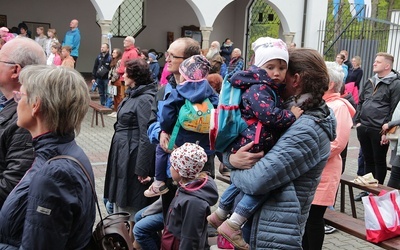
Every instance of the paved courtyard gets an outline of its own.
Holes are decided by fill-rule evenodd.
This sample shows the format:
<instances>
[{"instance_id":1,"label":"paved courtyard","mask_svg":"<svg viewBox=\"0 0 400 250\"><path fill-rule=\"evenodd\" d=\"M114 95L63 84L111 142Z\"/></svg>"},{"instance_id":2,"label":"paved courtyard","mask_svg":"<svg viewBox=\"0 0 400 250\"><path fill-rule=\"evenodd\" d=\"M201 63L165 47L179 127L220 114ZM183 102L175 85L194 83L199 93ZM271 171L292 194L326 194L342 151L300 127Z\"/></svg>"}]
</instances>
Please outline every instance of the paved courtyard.
<instances>
[{"instance_id":1,"label":"paved courtyard","mask_svg":"<svg viewBox=\"0 0 400 250\"><path fill-rule=\"evenodd\" d=\"M81 133L77 137L77 142L84 150L90 159L92 164L95 175L95 181L96 189L102 211L104 217L106 214L105 209L102 204L103 190L108 153L113 133L113 125L117 119L104 115L105 128L101 126L100 117L98 126L91 127L92 109L90 109L82 125ZM369 250L382 248L376 246L342 232L338 231L331 234L326 235L324 243L323 249L330 249L334 250L341 249L360 249ZM359 145L356 135L356 131L352 129L348 152L347 162L345 172L350 175L356 176L357 166L357 160ZM221 194L228 185L218 180L216 180L220 194ZM357 209L358 217L363 218L363 208L361 202L357 202ZM350 215L350 205L346 204L346 212ZM339 202L337 202L336 207L339 208ZM355 190L355 194L358 194L358 190ZM389 176L386 176L386 183L387 181ZM350 200L346 198L347 203ZM217 163L215 167L219 167ZM217 169L215 173L219 173Z\"/></svg>"}]
</instances>

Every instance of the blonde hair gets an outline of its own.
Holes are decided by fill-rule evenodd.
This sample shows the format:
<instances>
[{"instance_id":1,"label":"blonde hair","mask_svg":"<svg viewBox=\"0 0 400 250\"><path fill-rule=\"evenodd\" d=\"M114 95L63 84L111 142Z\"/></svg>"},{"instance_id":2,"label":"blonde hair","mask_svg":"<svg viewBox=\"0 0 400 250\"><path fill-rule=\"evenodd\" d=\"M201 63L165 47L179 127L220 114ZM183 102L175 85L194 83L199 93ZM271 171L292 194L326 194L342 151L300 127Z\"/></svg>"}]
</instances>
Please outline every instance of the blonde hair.
<instances>
[{"instance_id":1,"label":"blonde hair","mask_svg":"<svg viewBox=\"0 0 400 250\"><path fill-rule=\"evenodd\" d=\"M63 46L62 45L62 49L64 49L70 53L71 53L72 49L71 46L67 45Z\"/></svg>"},{"instance_id":2,"label":"blonde hair","mask_svg":"<svg viewBox=\"0 0 400 250\"><path fill-rule=\"evenodd\" d=\"M82 122L89 108L90 97L87 85L81 74L75 70L70 68L38 65L32 65L24 68L20 73L19 80L26 91L28 103L30 104L40 100L40 112L43 116L43 120L51 131L59 135L65 135L75 132L79 134Z\"/></svg>"},{"instance_id":3,"label":"blonde hair","mask_svg":"<svg viewBox=\"0 0 400 250\"><path fill-rule=\"evenodd\" d=\"M195 178L189 178L183 177L181 176L180 184L181 182L181 184L185 184L192 181L196 179L202 179L207 177L208 176L207 172L204 171L199 173L198 174Z\"/></svg>"},{"instance_id":4,"label":"blonde hair","mask_svg":"<svg viewBox=\"0 0 400 250\"><path fill-rule=\"evenodd\" d=\"M392 68L392 66L394 61L394 57L390 54L385 52L380 52L376 54L376 56L380 56L384 57L390 64Z\"/></svg>"},{"instance_id":5,"label":"blonde hair","mask_svg":"<svg viewBox=\"0 0 400 250\"><path fill-rule=\"evenodd\" d=\"M56 29L52 28L49 28L47 32L49 32L53 33L54 37L54 38L58 38L57 37Z\"/></svg>"}]
</instances>

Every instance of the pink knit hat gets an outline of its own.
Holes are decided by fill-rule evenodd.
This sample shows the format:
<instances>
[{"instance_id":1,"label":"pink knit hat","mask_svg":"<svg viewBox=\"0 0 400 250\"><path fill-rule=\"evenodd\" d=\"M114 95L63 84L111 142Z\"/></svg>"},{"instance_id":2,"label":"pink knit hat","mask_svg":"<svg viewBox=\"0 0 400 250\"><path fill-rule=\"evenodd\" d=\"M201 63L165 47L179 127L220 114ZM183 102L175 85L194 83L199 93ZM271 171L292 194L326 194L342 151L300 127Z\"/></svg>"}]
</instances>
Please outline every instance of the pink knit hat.
<instances>
[{"instance_id":1,"label":"pink knit hat","mask_svg":"<svg viewBox=\"0 0 400 250\"><path fill-rule=\"evenodd\" d=\"M201 170L203 169L204 165L207 161L207 155L202 147L196 144L192 143L185 143L180 147L176 149L171 153L170 160L171 166L183 177L190 179L194 179Z\"/></svg>"},{"instance_id":2,"label":"pink knit hat","mask_svg":"<svg viewBox=\"0 0 400 250\"><path fill-rule=\"evenodd\" d=\"M183 61L180 65L179 70L180 74L184 77L186 81L193 81L195 82L204 80L207 76L211 67L209 61L204 56L200 55L195 55L193 56L188 58Z\"/></svg>"}]
</instances>

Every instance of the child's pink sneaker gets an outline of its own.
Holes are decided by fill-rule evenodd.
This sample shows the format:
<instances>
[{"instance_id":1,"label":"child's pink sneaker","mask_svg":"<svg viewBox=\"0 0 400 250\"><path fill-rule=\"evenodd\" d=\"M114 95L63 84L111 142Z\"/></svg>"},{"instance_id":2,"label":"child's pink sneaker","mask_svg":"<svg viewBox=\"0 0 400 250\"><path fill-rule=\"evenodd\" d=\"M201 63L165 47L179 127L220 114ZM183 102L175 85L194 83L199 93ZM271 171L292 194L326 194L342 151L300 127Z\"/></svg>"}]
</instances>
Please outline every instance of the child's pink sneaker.
<instances>
[{"instance_id":1,"label":"child's pink sneaker","mask_svg":"<svg viewBox=\"0 0 400 250\"><path fill-rule=\"evenodd\" d=\"M249 245L245 242L242 236L242 232L240 227L235 225L228 220L227 220L220 225L217 230L219 234L220 234L231 243L238 249L242 250L246 250L250 249Z\"/></svg>"},{"instance_id":2,"label":"child's pink sneaker","mask_svg":"<svg viewBox=\"0 0 400 250\"><path fill-rule=\"evenodd\" d=\"M224 222L224 219L222 219L218 216L216 212L211 213L208 217L207 215L207 220L210 225L216 229Z\"/></svg>"}]
</instances>

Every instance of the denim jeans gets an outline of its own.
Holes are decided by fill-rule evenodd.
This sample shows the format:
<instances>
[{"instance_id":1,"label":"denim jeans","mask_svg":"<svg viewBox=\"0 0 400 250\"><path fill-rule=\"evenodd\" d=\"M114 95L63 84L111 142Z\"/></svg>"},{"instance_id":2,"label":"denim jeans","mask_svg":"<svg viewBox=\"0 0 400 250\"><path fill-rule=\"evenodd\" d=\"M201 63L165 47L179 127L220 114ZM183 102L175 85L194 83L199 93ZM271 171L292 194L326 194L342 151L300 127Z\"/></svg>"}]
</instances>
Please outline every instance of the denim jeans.
<instances>
[{"instance_id":1,"label":"denim jeans","mask_svg":"<svg viewBox=\"0 0 400 250\"><path fill-rule=\"evenodd\" d=\"M362 176L365 175L365 162L363 154L361 147L359 150L358 161L358 167L357 174L358 176Z\"/></svg>"},{"instance_id":2,"label":"denim jeans","mask_svg":"<svg viewBox=\"0 0 400 250\"><path fill-rule=\"evenodd\" d=\"M107 98L107 93L108 79L96 79L96 81L99 93L100 99L100 101L101 105L105 106Z\"/></svg>"},{"instance_id":3,"label":"denim jeans","mask_svg":"<svg viewBox=\"0 0 400 250\"><path fill-rule=\"evenodd\" d=\"M142 250L147 250L160 249L161 239L157 232L163 230L164 225L163 216L162 212L156 213L157 214L148 215L142 219L142 214L147 208L147 206L136 213L134 218L135 224L133 230L134 235L136 242L140 245Z\"/></svg>"},{"instance_id":4,"label":"denim jeans","mask_svg":"<svg viewBox=\"0 0 400 250\"><path fill-rule=\"evenodd\" d=\"M260 205L263 204L265 200L262 199L263 196L256 196L244 194L238 203L237 203L234 211L238 214L248 219ZM220 199L219 207L226 211L231 211L235 202L236 197L241 191L232 183L223 193Z\"/></svg>"}]
</instances>

